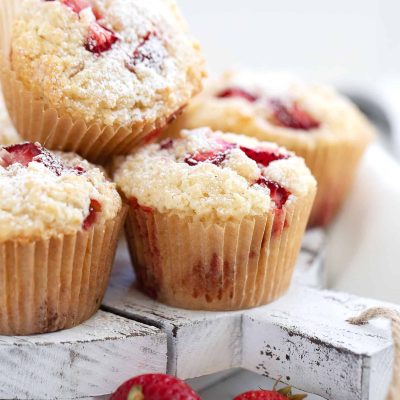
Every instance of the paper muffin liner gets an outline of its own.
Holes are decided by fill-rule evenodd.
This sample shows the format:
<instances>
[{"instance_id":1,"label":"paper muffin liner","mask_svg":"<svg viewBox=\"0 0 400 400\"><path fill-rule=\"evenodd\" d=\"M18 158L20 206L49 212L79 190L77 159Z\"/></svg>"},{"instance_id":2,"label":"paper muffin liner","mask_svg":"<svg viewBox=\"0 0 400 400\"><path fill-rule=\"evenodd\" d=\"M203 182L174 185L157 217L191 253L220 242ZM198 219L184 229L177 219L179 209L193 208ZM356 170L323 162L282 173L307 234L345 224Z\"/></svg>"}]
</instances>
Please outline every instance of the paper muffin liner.
<instances>
[{"instance_id":1,"label":"paper muffin liner","mask_svg":"<svg viewBox=\"0 0 400 400\"><path fill-rule=\"evenodd\" d=\"M128 244L140 287L150 296L169 305L189 309L216 310L239 310L266 304L279 297L288 289L315 194L314 190L304 197L297 199L286 208L257 217L248 217L236 222L207 223L193 218L160 213L143 207L130 207L126 224L126 232Z\"/></svg>"},{"instance_id":2,"label":"paper muffin liner","mask_svg":"<svg viewBox=\"0 0 400 400\"><path fill-rule=\"evenodd\" d=\"M96 224L88 231L79 230L76 234L62 235L48 239L29 241L10 240L0 244L0 335L26 335L50 332L73 327L90 318L99 308L106 289L118 241L118 236L126 215L125 205L116 217L101 224Z\"/></svg>"},{"instance_id":3,"label":"paper muffin liner","mask_svg":"<svg viewBox=\"0 0 400 400\"><path fill-rule=\"evenodd\" d=\"M316 137L315 140L303 140L300 138L276 135L267 137L266 140L272 140L292 151L298 156L303 157L307 165L318 182L318 188L317 193L308 224L309 227L319 226L324 227L330 223L340 210L349 193L357 171L358 166L364 153L366 148L373 138L373 133L367 132L361 132L353 137L343 138Z\"/></svg>"},{"instance_id":4,"label":"paper muffin liner","mask_svg":"<svg viewBox=\"0 0 400 400\"><path fill-rule=\"evenodd\" d=\"M138 146L154 141L161 132L162 128L170 122L181 110L152 122L135 123L128 126L109 126L98 123L88 124L82 119L76 119L66 115L61 110L50 106L40 95L26 89L11 67L9 59L12 24L21 1L17 0L0 0L0 17L2 33L0 40L1 49L0 62L0 76L5 100L11 119L22 138L33 142L37 141L49 149L76 153L94 163L104 163L114 156L129 154Z\"/></svg>"}]
</instances>

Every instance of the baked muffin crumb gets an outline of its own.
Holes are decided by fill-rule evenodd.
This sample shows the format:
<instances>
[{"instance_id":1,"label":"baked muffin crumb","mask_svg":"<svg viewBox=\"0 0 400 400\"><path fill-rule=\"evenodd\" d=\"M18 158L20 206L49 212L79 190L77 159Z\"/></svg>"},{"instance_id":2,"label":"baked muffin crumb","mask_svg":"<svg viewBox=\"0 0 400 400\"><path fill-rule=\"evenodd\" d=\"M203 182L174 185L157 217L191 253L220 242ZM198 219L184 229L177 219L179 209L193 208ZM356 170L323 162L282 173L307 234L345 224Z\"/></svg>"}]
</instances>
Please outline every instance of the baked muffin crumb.
<instances>
[{"instance_id":1,"label":"baked muffin crumb","mask_svg":"<svg viewBox=\"0 0 400 400\"><path fill-rule=\"evenodd\" d=\"M192 131L183 131L180 137L173 140L169 139L159 144L152 144L141 149L121 162L114 175L117 184L128 199L134 199L142 206L154 208L162 213L169 212L179 215L209 219L213 217L222 220L236 219L265 214L274 208L281 208L286 202L290 203L297 197L304 196L315 188L315 181L302 159L272 143L262 142L240 135L213 132L208 128L200 128ZM282 192L287 197L282 205Z\"/></svg>"},{"instance_id":2,"label":"baked muffin crumb","mask_svg":"<svg viewBox=\"0 0 400 400\"><path fill-rule=\"evenodd\" d=\"M121 207L121 201L114 184L108 181L100 170L79 157L71 154L57 154L48 152L37 143L25 143L0 148L0 227L0 242L17 239L33 240L37 238L47 238L61 234L70 234L82 229L88 229L96 222L104 222L115 217Z\"/></svg>"}]
</instances>

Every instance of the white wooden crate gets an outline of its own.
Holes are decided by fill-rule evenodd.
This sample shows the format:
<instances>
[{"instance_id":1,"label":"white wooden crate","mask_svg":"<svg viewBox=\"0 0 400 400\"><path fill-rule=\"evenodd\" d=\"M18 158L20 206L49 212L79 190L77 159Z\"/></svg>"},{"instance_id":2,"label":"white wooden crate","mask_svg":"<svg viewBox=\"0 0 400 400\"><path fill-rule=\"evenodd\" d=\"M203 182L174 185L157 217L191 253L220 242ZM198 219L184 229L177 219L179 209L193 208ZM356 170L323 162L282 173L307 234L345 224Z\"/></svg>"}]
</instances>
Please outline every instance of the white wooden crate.
<instances>
[{"instance_id":1,"label":"white wooden crate","mask_svg":"<svg viewBox=\"0 0 400 400\"><path fill-rule=\"evenodd\" d=\"M320 287L323 281L321 271L324 235L321 231L310 231L305 238L294 285L285 297L267 306L240 312L211 312L191 311L173 308L157 303L141 293L135 286L134 277L126 249L122 246L119 251L109 289L103 303L103 310L85 324L71 330L46 335L18 338L0 337L0 399L80 399L109 394L124 380L136 374L149 371L167 372L186 379L239 367L273 378L280 377L297 387L320 395L328 399L365 400L381 400L390 377L392 353L389 324L383 322L361 327L350 326L345 319L378 302L343 294L320 290L306 286Z\"/></svg>"}]
</instances>

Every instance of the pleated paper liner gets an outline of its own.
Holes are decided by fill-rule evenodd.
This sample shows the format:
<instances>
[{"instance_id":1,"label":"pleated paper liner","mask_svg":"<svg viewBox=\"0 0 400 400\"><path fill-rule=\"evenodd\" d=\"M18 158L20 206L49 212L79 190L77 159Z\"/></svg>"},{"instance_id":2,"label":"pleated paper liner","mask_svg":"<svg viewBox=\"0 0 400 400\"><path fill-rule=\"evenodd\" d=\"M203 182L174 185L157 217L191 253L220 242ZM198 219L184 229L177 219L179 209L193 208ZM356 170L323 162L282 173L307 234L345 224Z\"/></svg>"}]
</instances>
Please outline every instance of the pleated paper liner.
<instances>
[{"instance_id":1,"label":"pleated paper liner","mask_svg":"<svg viewBox=\"0 0 400 400\"><path fill-rule=\"evenodd\" d=\"M315 194L314 190L303 198L298 199L285 209L259 217L245 218L238 222L214 223L201 222L193 218L182 218L175 215L163 214L138 207L130 207L126 225L127 239L139 284L146 293L160 301L173 306L191 309L214 310L239 310L266 304L281 296L288 289Z\"/></svg>"},{"instance_id":2,"label":"pleated paper liner","mask_svg":"<svg viewBox=\"0 0 400 400\"><path fill-rule=\"evenodd\" d=\"M281 137L272 137L267 140L275 140L276 142L292 151L297 155L304 158L307 165L318 182L318 188L316 198L311 212L308 227L323 226L327 226L334 218L340 210L348 195L353 183L357 169L366 148L373 138L372 132L367 131L360 133L357 137L341 138L331 138L319 137L314 140L306 141L299 138Z\"/></svg>"},{"instance_id":3,"label":"pleated paper liner","mask_svg":"<svg viewBox=\"0 0 400 400\"><path fill-rule=\"evenodd\" d=\"M128 126L108 126L103 124L95 123L89 125L82 119L74 119L59 110L48 105L39 95L27 90L11 68L9 60L10 39L13 19L18 11L20 0L0 0L0 20L2 24L0 67L0 76L6 104L11 118L18 132L23 139L33 142L37 141L51 150L69 151L77 153L92 162L101 164L106 162L116 155L123 155L131 153L133 149L142 144L148 143L156 139L161 130L181 110L171 110L171 114L157 120L149 122L135 123Z\"/></svg>"},{"instance_id":4,"label":"pleated paper liner","mask_svg":"<svg viewBox=\"0 0 400 400\"><path fill-rule=\"evenodd\" d=\"M46 240L29 241L8 241L0 244L0 335L26 335L50 332L73 327L87 320L98 310L106 289L116 249L119 233L126 216L125 205L116 217L101 224L96 224L88 231L80 231L75 234L57 236Z\"/></svg>"}]
</instances>

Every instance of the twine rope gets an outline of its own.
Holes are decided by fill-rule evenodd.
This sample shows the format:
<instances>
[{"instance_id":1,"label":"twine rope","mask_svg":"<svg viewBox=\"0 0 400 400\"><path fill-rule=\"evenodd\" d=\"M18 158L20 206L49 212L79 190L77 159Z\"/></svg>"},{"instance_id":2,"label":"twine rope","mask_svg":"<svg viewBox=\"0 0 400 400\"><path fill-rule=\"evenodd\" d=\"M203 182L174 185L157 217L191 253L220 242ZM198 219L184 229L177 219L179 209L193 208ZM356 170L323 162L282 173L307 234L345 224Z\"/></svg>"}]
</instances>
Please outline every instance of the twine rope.
<instances>
[{"instance_id":1,"label":"twine rope","mask_svg":"<svg viewBox=\"0 0 400 400\"><path fill-rule=\"evenodd\" d=\"M392 333L394 348L394 362L392 379L386 400L398 400L400 391L400 313L394 310L386 308L381 308L372 308L365 311L360 315L356 317L348 319L347 322L354 325L365 325L371 320L377 318L382 318L389 319L391 322Z\"/></svg>"}]
</instances>

